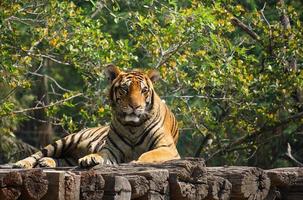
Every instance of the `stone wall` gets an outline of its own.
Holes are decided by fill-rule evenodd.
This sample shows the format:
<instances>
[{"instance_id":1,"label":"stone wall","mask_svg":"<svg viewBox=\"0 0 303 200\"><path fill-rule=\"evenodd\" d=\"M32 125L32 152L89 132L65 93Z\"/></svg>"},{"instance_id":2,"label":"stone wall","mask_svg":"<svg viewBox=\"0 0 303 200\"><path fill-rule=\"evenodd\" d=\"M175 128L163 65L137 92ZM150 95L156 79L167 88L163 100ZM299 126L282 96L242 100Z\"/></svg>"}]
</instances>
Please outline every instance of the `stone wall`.
<instances>
[{"instance_id":1,"label":"stone wall","mask_svg":"<svg viewBox=\"0 0 303 200\"><path fill-rule=\"evenodd\" d=\"M96 166L91 169L69 168L63 168L43 169L39 168L27 170L21 169L13 169L8 165L0 166L0 200L12 199L45 200L107 200L111 199L120 200L136 199L137 200L159 200L164 199L181 200L225 200L229 199L236 200L262 200L260 199L273 200L281 199L290 200L303 200L303 169L299 168L284 168L268 170L263 170L259 168L242 166L212 167L206 167L203 159L191 158L184 159L155 164L123 164L116 166Z\"/></svg>"}]
</instances>

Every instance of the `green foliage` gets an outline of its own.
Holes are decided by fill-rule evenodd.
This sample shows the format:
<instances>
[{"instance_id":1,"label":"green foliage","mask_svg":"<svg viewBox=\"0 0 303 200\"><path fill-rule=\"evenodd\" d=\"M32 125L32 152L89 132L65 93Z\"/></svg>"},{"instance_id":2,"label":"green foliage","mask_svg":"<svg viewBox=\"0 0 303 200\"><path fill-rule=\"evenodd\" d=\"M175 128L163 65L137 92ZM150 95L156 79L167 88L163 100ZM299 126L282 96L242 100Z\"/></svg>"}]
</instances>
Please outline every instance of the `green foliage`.
<instances>
[{"instance_id":1,"label":"green foliage","mask_svg":"<svg viewBox=\"0 0 303 200\"><path fill-rule=\"evenodd\" d=\"M125 69L132 68L157 68L164 79L156 86L158 92L172 109L180 122L181 137L178 147L182 155L192 156L197 154L208 159L209 163L213 165L234 164L267 167L290 165L283 156L286 150L287 143L292 143L297 156L303 156L299 134L302 129L302 63L303 47L302 18L298 11L303 7L299 2L280 5L271 2L266 5L261 1L199 1L195 0L169 1L150 0L140 1L34 1L1 2L0 49L0 82L2 90L0 92L0 134L13 133L24 121L33 120L33 111L24 109L43 106L34 92L40 88L41 77L47 78L49 105L45 110L52 123L70 131L75 131L87 126L101 125L110 122L110 109L106 101L106 91L107 83L101 71L107 63L113 63ZM257 40L253 38L243 30L231 23L235 16L259 36ZM291 29L285 29L279 19L285 10L291 21ZM289 69L290 64L295 58L298 69Z\"/></svg>"}]
</instances>

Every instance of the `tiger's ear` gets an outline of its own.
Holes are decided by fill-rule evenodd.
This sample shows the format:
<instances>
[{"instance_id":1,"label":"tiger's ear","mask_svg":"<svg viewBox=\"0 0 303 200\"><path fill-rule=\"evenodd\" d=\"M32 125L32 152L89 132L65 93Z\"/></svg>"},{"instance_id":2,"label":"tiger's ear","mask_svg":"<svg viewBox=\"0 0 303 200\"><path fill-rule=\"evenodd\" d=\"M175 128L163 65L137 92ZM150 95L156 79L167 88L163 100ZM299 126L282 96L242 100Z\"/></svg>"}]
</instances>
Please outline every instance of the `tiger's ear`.
<instances>
[{"instance_id":1,"label":"tiger's ear","mask_svg":"<svg viewBox=\"0 0 303 200\"><path fill-rule=\"evenodd\" d=\"M147 75L152 82L154 83L158 80L160 79L160 73L156 70L149 70L147 73Z\"/></svg>"},{"instance_id":2,"label":"tiger's ear","mask_svg":"<svg viewBox=\"0 0 303 200\"><path fill-rule=\"evenodd\" d=\"M115 79L116 79L119 74L121 73L120 69L116 66L112 64L109 64L105 69L104 73L108 80L111 82Z\"/></svg>"}]
</instances>

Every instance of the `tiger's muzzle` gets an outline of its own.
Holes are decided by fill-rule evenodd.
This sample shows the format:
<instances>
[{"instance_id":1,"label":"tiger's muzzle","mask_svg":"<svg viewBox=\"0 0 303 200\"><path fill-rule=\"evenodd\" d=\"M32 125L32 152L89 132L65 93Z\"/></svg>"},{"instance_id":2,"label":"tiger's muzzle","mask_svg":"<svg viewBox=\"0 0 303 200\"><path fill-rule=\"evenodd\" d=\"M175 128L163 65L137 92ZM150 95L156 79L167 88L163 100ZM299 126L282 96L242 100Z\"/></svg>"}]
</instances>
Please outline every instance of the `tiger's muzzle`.
<instances>
[{"instance_id":1,"label":"tiger's muzzle","mask_svg":"<svg viewBox=\"0 0 303 200\"><path fill-rule=\"evenodd\" d=\"M126 122L128 122L139 123L144 116L143 116L145 112L145 111L141 106L137 106L137 108L136 108L132 106L128 106L128 108L125 113L124 120Z\"/></svg>"}]
</instances>

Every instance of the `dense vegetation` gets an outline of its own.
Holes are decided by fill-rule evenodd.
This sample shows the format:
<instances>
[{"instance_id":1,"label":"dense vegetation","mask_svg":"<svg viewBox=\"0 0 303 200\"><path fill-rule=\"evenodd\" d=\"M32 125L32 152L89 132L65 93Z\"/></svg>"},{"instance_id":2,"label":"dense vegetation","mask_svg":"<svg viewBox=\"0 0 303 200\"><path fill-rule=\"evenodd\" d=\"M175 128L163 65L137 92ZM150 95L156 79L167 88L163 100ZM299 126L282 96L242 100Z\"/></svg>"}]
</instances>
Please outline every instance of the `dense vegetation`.
<instances>
[{"instance_id":1,"label":"dense vegetation","mask_svg":"<svg viewBox=\"0 0 303 200\"><path fill-rule=\"evenodd\" d=\"M292 165L286 156L287 143L291 144L293 156L303 161L302 137L303 125L303 70L303 27L302 4L298 1L272 1L250 0L242 1L230 0L208 1L190 0L76 0L72 1L20 0L12 1L2 0L0 6L0 162L13 161L18 150L12 141L17 136L38 147L66 134L85 128L110 123L110 109L107 103L107 83L102 73L103 67L112 62L123 69L142 68L158 68L163 78L156 86L157 91L171 108L180 122L181 137L178 148L183 156L200 156L205 158L210 165L251 165L265 168Z\"/></svg>"}]
</instances>

